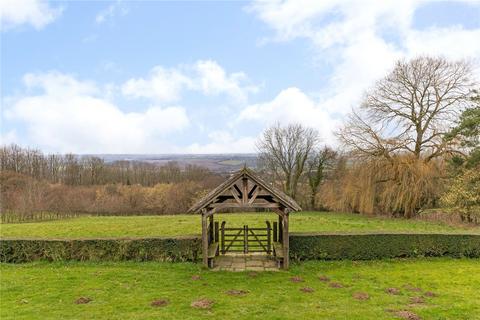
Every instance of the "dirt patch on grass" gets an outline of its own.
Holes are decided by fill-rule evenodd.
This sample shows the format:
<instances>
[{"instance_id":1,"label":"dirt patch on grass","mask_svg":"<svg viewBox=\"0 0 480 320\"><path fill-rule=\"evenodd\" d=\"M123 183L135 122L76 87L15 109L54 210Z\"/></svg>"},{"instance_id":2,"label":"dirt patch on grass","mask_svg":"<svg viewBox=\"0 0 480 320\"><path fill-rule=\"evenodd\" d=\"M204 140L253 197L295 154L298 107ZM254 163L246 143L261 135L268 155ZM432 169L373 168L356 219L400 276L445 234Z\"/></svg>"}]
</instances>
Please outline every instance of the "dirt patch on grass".
<instances>
[{"instance_id":1,"label":"dirt patch on grass","mask_svg":"<svg viewBox=\"0 0 480 320\"><path fill-rule=\"evenodd\" d=\"M196 300L191 303L191 307L198 309L211 309L214 303L214 301L209 299L203 298Z\"/></svg>"},{"instance_id":2,"label":"dirt patch on grass","mask_svg":"<svg viewBox=\"0 0 480 320\"><path fill-rule=\"evenodd\" d=\"M331 282L329 285L329 287L336 288L342 288L344 287L341 283L337 282Z\"/></svg>"},{"instance_id":3,"label":"dirt patch on grass","mask_svg":"<svg viewBox=\"0 0 480 320\"><path fill-rule=\"evenodd\" d=\"M354 298L358 300L365 301L363 300L368 300L370 297L368 293L364 292L356 292L352 294L353 298Z\"/></svg>"},{"instance_id":4,"label":"dirt patch on grass","mask_svg":"<svg viewBox=\"0 0 480 320\"><path fill-rule=\"evenodd\" d=\"M431 291L428 291L424 293L424 296L429 297L435 297L439 296L435 293Z\"/></svg>"},{"instance_id":5,"label":"dirt patch on grass","mask_svg":"<svg viewBox=\"0 0 480 320\"><path fill-rule=\"evenodd\" d=\"M258 272L252 271L248 273L248 276L252 278L256 278L258 276Z\"/></svg>"},{"instance_id":6,"label":"dirt patch on grass","mask_svg":"<svg viewBox=\"0 0 480 320\"><path fill-rule=\"evenodd\" d=\"M402 311L397 311L393 312L398 318L410 320L421 320L421 317L413 312L405 310L400 310Z\"/></svg>"},{"instance_id":7,"label":"dirt patch on grass","mask_svg":"<svg viewBox=\"0 0 480 320\"><path fill-rule=\"evenodd\" d=\"M393 288L389 288L385 289L385 292L392 295L398 295L402 292L397 288L391 287Z\"/></svg>"},{"instance_id":8,"label":"dirt patch on grass","mask_svg":"<svg viewBox=\"0 0 480 320\"><path fill-rule=\"evenodd\" d=\"M75 299L75 304L86 304L92 301L92 299L88 297L81 297L76 300Z\"/></svg>"},{"instance_id":9,"label":"dirt patch on grass","mask_svg":"<svg viewBox=\"0 0 480 320\"><path fill-rule=\"evenodd\" d=\"M198 281L196 280L201 280L201 276L199 275L193 275L191 278L191 280Z\"/></svg>"},{"instance_id":10,"label":"dirt patch on grass","mask_svg":"<svg viewBox=\"0 0 480 320\"><path fill-rule=\"evenodd\" d=\"M308 287L304 287L299 290L305 293L311 293L315 291L313 288Z\"/></svg>"},{"instance_id":11,"label":"dirt patch on grass","mask_svg":"<svg viewBox=\"0 0 480 320\"><path fill-rule=\"evenodd\" d=\"M243 290L232 289L230 290L229 290L225 292L227 295L234 296L244 296L249 293L249 291Z\"/></svg>"},{"instance_id":12,"label":"dirt patch on grass","mask_svg":"<svg viewBox=\"0 0 480 320\"><path fill-rule=\"evenodd\" d=\"M410 297L410 302L413 304L421 304L425 303L425 299L422 297L420 296Z\"/></svg>"},{"instance_id":13,"label":"dirt patch on grass","mask_svg":"<svg viewBox=\"0 0 480 320\"><path fill-rule=\"evenodd\" d=\"M298 276L293 276L295 277L291 277L290 280L292 282L297 283L304 282L304 279Z\"/></svg>"},{"instance_id":14,"label":"dirt patch on grass","mask_svg":"<svg viewBox=\"0 0 480 320\"><path fill-rule=\"evenodd\" d=\"M318 277L319 280L323 282L329 282L330 280L330 278L324 275L322 275Z\"/></svg>"},{"instance_id":15,"label":"dirt patch on grass","mask_svg":"<svg viewBox=\"0 0 480 320\"><path fill-rule=\"evenodd\" d=\"M151 304L152 307L163 307L169 304L169 300L165 299L159 299L152 301Z\"/></svg>"},{"instance_id":16,"label":"dirt patch on grass","mask_svg":"<svg viewBox=\"0 0 480 320\"><path fill-rule=\"evenodd\" d=\"M421 288L413 286L414 285L408 284L404 284L406 285L401 286L405 289L409 291L416 292L421 292L422 290Z\"/></svg>"}]
</instances>

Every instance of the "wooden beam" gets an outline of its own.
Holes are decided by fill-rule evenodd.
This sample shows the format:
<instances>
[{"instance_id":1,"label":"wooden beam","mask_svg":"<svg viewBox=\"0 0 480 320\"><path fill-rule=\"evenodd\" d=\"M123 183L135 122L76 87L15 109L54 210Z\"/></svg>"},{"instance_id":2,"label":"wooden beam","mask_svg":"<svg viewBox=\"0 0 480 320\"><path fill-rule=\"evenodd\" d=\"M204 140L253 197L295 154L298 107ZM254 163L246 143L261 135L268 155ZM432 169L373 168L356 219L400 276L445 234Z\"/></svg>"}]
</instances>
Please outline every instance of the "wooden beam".
<instances>
[{"instance_id":1,"label":"wooden beam","mask_svg":"<svg viewBox=\"0 0 480 320\"><path fill-rule=\"evenodd\" d=\"M216 211L214 207L213 209L211 209L207 211L207 209L203 209L201 210L205 210L205 217L208 217L214 214L215 212L216 214Z\"/></svg>"},{"instance_id":2,"label":"wooden beam","mask_svg":"<svg viewBox=\"0 0 480 320\"><path fill-rule=\"evenodd\" d=\"M272 211L273 211L279 215L281 218L284 214L284 213L282 209L278 208L273 208ZM280 224L280 219L279 222Z\"/></svg>"},{"instance_id":3,"label":"wooden beam","mask_svg":"<svg viewBox=\"0 0 480 320\"><path fill-rule=\"evenodd\" d=\"M243 204L247 204L248 202L248 178L244 177L243 179L242 177L242 202Z\"/></svg>"},{"instance_id":4,"label":"wooden beam","mask_svg":"<svg viewBox=\"0 0 480 320\"><path fill-rule=\"evenodd\" d=\"M283 269L288 270L289 266L289 215L287 210L284 215L283 218L284 223L283 228L283 249L284 253L283 262Z\"/></svg>"},{"instance_id":5,"label":"wooden beam","mask_svg":"<svg viewBox=\"0 0 480 320\"><path fill-rule=\"evenodd\" d=\"M236 190L234 189L236 188L231 187L230 189L232 194L234 198L237 202L237 203L241 204L242 202L239 197Z\"/></svg>"},{"instance_id":6,"label":"wooden beam","mask_svg":"<svg viewBox=\"0 0 480 320\"><path fill-rule=\"evenodd\" d=\"M209 228L209 244L213 242L214 242L214 215L212 214L213 215L209 215L208 220L209 218L209 224L208 222Z\"/></svg>"},{"instance_id":7,"label":"wooden beam","mask_svg":"<svg viewBox=\"0 0 480 320\"><path fill-rule=\"evenodd\" d=\"M241 190L240 190L236 184L233 184L233 188L238 192L241 197L243 197L243 194Z\"/></svg>"},{"instance_id":8,"label":"wooden beam","mask_svg":"<svg viewBox=\"0 0 480 320\"><path fill-rule=\"evenodd\" d=\"M282 214L283 215L279 215L278 220L278 241L283 243L283 226L284 218L283 220L284 215Z\"/></svg>"},{"instance_id":9,"label":"wooden beam","mask_svg":"<svg viewBox=\"0 0 480 320\"><path fill-rule=\"evenodd\" d=\"M250 190L248 194L248 198L251 198L253 194L253 193L258 187L257 183L256 185L255 183L252 188Z\"/></svg>"},{"instance_id":10,"label":"wooden beam","mask_svg":"<svg viewBox=\"0 0 480 320\"><path fill-rule=\"evenodd\" d=\"M255 189L251 195L250 199L249 199L248 203L251 204L254 202L257 197L260 190L260 188L256 185L255 184L254 189Z\"/></svg>"},{"instance_id":11,"label":"wooden beam","mask_svg":"<svg viewBox=\"0 0 480 320\"><path fill-rule=\"evenodd\" d=\"M242 204L241 204L229 202L230 203L218 203L212 204L208 207L210 208L218 210L217 211L222 209L229 208L238 208L242 209L251 208L263 208L268 209L266 208L272 209L274 210L279 208L280 206L279 204L275 203L256 203L248 204L250 203Z\"/></svg>"},{"instance_id":12,"label":"wooden beam","mask_svg":"<svg viewBox=\"0 0 480 320\"><path fill-rule=\"evenodd\" d=\"M203 265L208 268L208 243L207 224L207 220L206 211L204 208L202 211L202 249Z\"/></svg>"}]
</instances>

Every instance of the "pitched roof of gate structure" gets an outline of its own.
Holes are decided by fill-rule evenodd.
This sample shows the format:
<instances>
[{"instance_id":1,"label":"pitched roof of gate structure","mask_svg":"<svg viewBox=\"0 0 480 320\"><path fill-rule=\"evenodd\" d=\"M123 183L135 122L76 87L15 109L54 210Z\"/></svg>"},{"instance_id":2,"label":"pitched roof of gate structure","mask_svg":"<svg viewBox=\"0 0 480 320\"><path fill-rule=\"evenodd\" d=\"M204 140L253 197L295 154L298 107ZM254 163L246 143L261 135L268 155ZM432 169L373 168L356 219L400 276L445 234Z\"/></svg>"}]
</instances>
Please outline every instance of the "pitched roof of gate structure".
<instances>
[{"instance_id":1,"label":"pitched roof of gate structure","mask_svg":"<svg viewBox=\"0 0 480 320\"><path fill-rule=\"evenodd\" d=\"M286 208L292 211L300 211L301 207L290 197L281 191L271 186L245 166L244 168L233 174L232 176L210 192L189 209L189 212L201 212L202 209L212 209L216 208L218 210L228 208L264 208L279 209Z\"/></svg>"}]
</instances>

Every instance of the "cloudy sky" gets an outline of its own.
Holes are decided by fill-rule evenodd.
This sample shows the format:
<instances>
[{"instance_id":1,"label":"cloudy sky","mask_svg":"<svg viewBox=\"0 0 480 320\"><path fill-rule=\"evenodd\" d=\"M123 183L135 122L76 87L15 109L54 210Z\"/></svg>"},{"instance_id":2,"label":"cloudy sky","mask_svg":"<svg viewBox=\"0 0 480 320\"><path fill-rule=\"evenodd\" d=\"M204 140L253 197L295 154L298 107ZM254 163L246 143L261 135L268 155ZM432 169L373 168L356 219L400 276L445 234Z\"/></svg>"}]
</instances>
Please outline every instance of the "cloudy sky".
<instances>
[{"instance_id":1,"label":"cloudy sky","mask_svg":"<svg viewBox=\"0 0 480 320\"><path fill-rule=\"evenodd\" d=\"M298 122L318 129L325 143L335 145L332 133L349 111L359 103L363 92L390 69L395 61L424 54L444 56L453 59L480 59L480 1L368 1L294 0L266 2L243 2L77 1L1 0L0 5L1 33L1 143L13 143L38 148L46 152L102 153L196 153L253 152L256 138L272 123Z\"/></svg>"}]
</instances>

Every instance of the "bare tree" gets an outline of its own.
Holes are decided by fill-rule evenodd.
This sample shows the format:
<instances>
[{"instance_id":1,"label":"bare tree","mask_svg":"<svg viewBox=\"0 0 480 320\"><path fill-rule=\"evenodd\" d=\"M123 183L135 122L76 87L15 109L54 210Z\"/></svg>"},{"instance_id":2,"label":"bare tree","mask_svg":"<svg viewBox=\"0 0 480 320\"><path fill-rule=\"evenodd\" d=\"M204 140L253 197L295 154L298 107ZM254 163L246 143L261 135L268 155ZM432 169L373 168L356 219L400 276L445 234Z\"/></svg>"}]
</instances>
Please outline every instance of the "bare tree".
<instances>
[{"instance_id":1,"label":"bare tree","mask_svg":"<svg viewBox=\"0 0 480 320\"><path fill-rule=\"evenodd\" d=\"M364 156L380 156L390 159L395 153L404 153L411 154L418 159L423 159L427 162L450 151L449 141L443 138L463 108L467 105L469 96L475 84L473 80L470 64L464 61L458 61L452 62L442 58L421 57L408 61L401 61L397 62L392 72L378 82L372 91L368 92L359 110L352 113L338 135L342 143L348 148Z\"/></svg>"},{"instance_id":2,"label":"bare tree","mask_svg":"<svg viewBox=\"0 0 480 320\"><path fill-rule=\"evenodd\" d=\"M292 124L287 126L283 126L277 124L264 131L263 135L256 144L260 155L260 160L276 177L280 177L283 181L283 188L286 193L294 198L296 197L298 183L305 170L305 164L313 149L317 144L319 139L318 132L311 128L307 128L299 124Z\"/></svg>"},{"instance_id":3,"label":"bare tree","mask_svg":"<svg viewBox=\"0 0 480 320\"><path fill-rule=\"evenodd\" d=\"M331 170L334 164L337 157L337 152L330 148L325 145L323 148L313 151L307 162L307 174L308 182L310 189L310 205L311 209L316 209L316 196L318 192L319 187L324 180L328 171Z\"/></svg>"}]
</instances>

